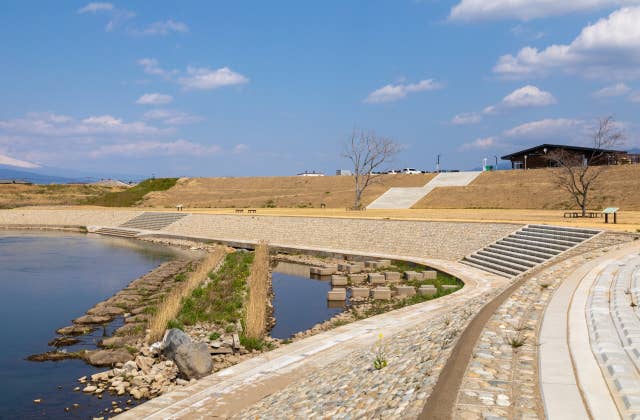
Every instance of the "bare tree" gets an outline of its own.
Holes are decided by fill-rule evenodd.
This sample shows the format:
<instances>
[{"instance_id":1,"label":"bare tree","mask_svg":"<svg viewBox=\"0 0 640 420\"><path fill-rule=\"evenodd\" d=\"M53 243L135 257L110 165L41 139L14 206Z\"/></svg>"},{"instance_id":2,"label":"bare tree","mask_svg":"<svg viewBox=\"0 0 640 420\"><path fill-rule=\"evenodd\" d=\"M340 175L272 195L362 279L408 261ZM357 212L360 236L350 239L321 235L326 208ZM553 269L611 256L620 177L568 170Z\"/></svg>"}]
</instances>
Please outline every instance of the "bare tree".
<instances>
[{"instance_id":1,"label":"bare tree","mask_svg":"<svg viewBox=\"0 0 640 420\"><path fill-rule=\"evenodd\" d=\"M598 120L598 125L593 134L592 142L593 151L580 153L559 149L549 152L546 157L555 166L559 168L555 173L555 180L557 185L571 194L576 203L580 208L584 218L590 197L591 189L601 174L607 170L609 164L614 163L616 158L610 149L624 142L625 136L616 125L613 117L609 116Z\"/></svg>"},{"instance_id":2,"label":"bare tree","mask_svg":"<svg viewBox=\"0 0 640 420\"><path fill-rule=\"evenodd\" d=\"M344 146L343 156L351 161L354 169L353 174L355 186L354 209L360 209L362 195L368 186L378 181L381 174L377 173L381 170L384 165L391 162L400 149L398 144L390 138L380 137L372 132L358 131L354 131L349 139Z\"/></svg>"}]
</instances>

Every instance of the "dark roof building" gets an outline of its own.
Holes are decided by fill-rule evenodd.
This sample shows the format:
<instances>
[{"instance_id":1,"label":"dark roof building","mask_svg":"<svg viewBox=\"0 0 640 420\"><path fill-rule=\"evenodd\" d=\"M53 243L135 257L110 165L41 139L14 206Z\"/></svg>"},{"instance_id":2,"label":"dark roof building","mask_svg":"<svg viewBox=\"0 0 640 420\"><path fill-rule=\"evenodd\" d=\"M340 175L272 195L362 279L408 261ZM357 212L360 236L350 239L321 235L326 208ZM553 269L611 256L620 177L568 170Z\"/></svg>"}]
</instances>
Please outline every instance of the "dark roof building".
<instances>
[{"instance_id":1,"label":"dark roof building","mask_svg":"<svg viewBox=\"0 0 640 420\"><path fill-rule=\"evenodd\" d=\"M590 165L612 165L634 163L640 163L640 155L634 154L630 154L626 151L601 149L585 147L550 144L543 144L541 145L506 155L501 157L502 160L507 160L511 161L512 169L530 169L550 167L556 166L553 161L548 158L549 153L560 151L580 157L584 159L589 159L595 155L602 155L592 161Z\"/></svg>"}]
</instances>

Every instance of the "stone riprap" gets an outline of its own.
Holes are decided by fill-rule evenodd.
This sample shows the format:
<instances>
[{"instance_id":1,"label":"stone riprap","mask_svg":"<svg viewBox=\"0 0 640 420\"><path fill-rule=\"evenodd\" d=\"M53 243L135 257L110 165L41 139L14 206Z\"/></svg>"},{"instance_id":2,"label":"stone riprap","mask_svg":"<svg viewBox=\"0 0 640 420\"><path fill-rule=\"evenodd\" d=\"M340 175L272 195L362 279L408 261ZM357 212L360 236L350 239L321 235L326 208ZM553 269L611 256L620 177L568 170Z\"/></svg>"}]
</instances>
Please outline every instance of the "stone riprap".
<instances>
[{"instance_id":1,"label":"stone riprap","mask_svg":"<svg viewBox=\"0 0 640 420\"><path fill-rule=\"evenodd\" d=\"M392 254L412 257L456 260L518 229L522 225L510 224L498 224L443 222L354 219L306 217L190 214L166 228L164 232L179 236L187 236L218 240L224 240L254 243L263 239L274 245L293 246L316 249L331 249L372 255L379 254ZM107 210L50 210L19 209L0 211L0 225L102 226L116 227L141 214L141 211Z\"/></svg>"},{"instance_id":2,"label":"stone riprap","mask_svg":"<svg viewBox=\"0 0 640 420\"><path fill-rule=\"evenodd\" d=\"M188 388L161 396L125 413L123 419L204 418L214 413L217 417L261 418L415 418L421 411L426 400L460 333L474 314L506 285L507 280L457 263L416 259L416 261L450 273L466 282L463 290L440 298L410 306L355 322L297 341L204 378ZM383 334L389 366L379 371L373 368L373 349L379 334Z\"/></svg>"}]
</instances>

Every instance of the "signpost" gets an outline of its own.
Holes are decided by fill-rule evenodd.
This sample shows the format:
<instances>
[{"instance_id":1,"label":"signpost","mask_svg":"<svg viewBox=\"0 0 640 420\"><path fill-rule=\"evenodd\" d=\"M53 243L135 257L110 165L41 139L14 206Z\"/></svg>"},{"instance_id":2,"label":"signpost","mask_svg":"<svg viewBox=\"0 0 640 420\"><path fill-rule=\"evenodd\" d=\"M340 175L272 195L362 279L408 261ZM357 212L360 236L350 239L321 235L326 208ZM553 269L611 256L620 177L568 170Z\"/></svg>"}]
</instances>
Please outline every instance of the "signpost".
<instances>
[{"instance_id":1,"label":"signpost","mask_svg":"<svg viewBox=\"0 0 640 420\"><path fill-rule=\"evenodd\" d=\"M616 224L617 222L617 212L619 209L620 208L610 207L609 208L605 208L603 211L603 213L605 216L605 223L608 223L608 218L609 214L613 214L613 224Z\"/></svg>"}]
</instances>

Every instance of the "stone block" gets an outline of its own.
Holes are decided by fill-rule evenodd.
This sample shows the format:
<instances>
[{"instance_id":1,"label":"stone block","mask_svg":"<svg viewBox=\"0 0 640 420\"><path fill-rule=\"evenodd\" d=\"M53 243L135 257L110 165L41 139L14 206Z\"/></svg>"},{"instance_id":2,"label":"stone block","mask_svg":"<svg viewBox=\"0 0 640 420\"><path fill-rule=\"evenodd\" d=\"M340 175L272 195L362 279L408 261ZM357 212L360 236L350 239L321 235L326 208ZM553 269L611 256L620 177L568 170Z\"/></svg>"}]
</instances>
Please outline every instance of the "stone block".
<instances>
[{"instance_id":1,"label":"stone block","mask_svg":"<svg viewBox=\"0 0 640 420\"><path fill-rule=\"evenodd\" d=\"M433 270L426 270L422 272L423 278L423 280L433 280L437 278L437 272Z\"/></svg>"},{"instance_id":2,"label":"stone block","mask_svg":"<svg viewBox=\"0 0 640 420\"><path fill-rule=\"evenodd\" d=\"M454 290L460 289L459 288L459 286L455 285L442 285L441 287L443 291Z\"/></svg>"},{"instance_id":3,"label":"stone block","mask_svg":"<svg viewBox=\"0 0 640 420\"><path fill-rule=\"evenodd\" d=\"M373 289L372 290L372 295L373 299L380 300L390 300L391 298L391 289L387 287L378 287Z\"/></svg>"},{"instance_id":4,"label":"stone block","mask_svg":"<svg viewBox=\"0 0 640 420\"><path fill-rule=\"evenodd\" d=\"M432 296L436 295L437 291L438 290L434 287L436 286L428 285L423 285L419 287L418 292L421 295L428 296Z\"/></svg>"},{"instance_id":5,"label":"stone block","mask_svg":"<svg viewBox=\"0 0 640 420\"><path fill-rule=\"evenodd\" d=\"M374 269L378 268L378 261L365 261L364 264L365 264L365 268L369 268Z\"/></svg>"},{"instance_id":6,"label":"stone block","mask_svg":"<svg viewBox=\"0 0 640 420\"><path fill-rule=\"evenodd\" d=\"M384 273L385 279L389 282L395 283L401 281L401 273L397 272L389 271L385 271Z\"/></svg>"},{"instance_id":7,"label":"stone block","mask_svg":"<svg viewBox=\"0 0 640 420\"><path fill-rule=\"evenodd\" d=\"M344 288L334 288L328 292L327 299L330 301L345 301L346 299L346 289Z\"/></svg>"},{"instance_id":8,"label":"stone block","mask_svg":"<svg viewBox=\"0 0 640 420\"><path fill-rule=\"evenodd\" d=\"M351 297L354 298L369 298L370 294L370 289L366 287L352 287L351 290Z\"/></svg>"},{"instance_id":9,"label":"stone block","mask_svg":"<svg viewBox=\"0 0 640 420\"><path fill-rule=\"evenodd\" d=\"M378 268L386 268L390 266L391 266L391 260L385 259L382 259L378 260Z\"/></svg>"},{"instance_id":10,"label":"stone block","mask_svg":"<svg viewBox=\"0 0 640 420\"><path fill-rule=\"evenodd\" d=\"M366 281L367 277L367 274L350 274L349 276L352 285L357 285L362 284Z\"/></svg>"},{"instance_id":11,"label":"stone block","mask_svg":"<svg viewBox=\"0 0 640 420\"><path fill-rule=\"evenodd\" d=\"M337 267L310 267L310 274L313 274L323 276L327 276L335 274L337 270Z\"/></svg>"},{"instance_id":12,"label":"stone block","mask_svg":"<svg viewBox=\"0 0 640 420\"><path fill-rule=\"evenodd\" d=\"M363 271L364 267L364 263L340 263L342 264L338 264L338 271L348 273L359 273Z\"/></svg>"},{"instance_id":13,"label":"stone block","mask_svg":"<svg viewBox=\"0 0 640 420\"><path fill-rule=\"evenodd\" d=\"M346 276L338 275L332 275L331 278L331 282L332 286L345 286L348 284L348 280Z\"/></svg>"},{"instance_id":14,"label":"stone block","mask_svg":"<svg viewBox=\"0 0 640 420\"><path fill-rule=\"evenodd\" d=\"M413 280L422 280L422 274L414 271L405 271L404 273L404 277L405 279L410 281Z\"/></svg>"},{"instance_id":15,"label":"stone block","mask_svg":"<svg viewBox=\"0 0 640 420\"><path fill-rule=\"evenodd\" d=\"M384 275L379 273L369 273L368 275L368 279L371 285L382 285L386 284L386 279Z\"/></svg>"},{"instance_id":16,"label":"stone block","mask_svg":"<svg viewBox=\"0 0 640 420\"><path fill-rule=\"evenodd\" d=\"M397 286L396 289L397 292L399 297L407 297L412 296L416 294L416 289L412 286Z\"/></svg>"}]
</instances>

